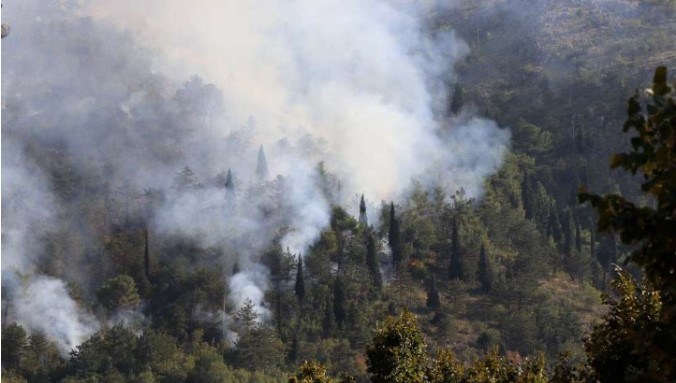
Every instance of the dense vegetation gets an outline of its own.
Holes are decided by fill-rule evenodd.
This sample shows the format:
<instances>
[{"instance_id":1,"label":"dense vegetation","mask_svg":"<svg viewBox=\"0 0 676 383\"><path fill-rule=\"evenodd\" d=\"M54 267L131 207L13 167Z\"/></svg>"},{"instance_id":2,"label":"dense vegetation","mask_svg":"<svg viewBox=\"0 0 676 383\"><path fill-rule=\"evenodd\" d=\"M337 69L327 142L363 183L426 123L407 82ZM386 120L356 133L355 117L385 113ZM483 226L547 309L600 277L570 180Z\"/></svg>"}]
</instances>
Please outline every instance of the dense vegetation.
<instances>
[{"instance_id":1,"label":"dense vegetation","mask_svg":"<svg viewBox=\"0 0 676 383\"><path fill-rule=\"evenodd\" d=\"M237 272L237 263L232 268L211 261L227 255L221 246L204 247L197 237L149 233L147 212L163 200L166 190L137 191L127 185L108 185L105 169L74 169L66 147L47 147L38 139L24 151L50 177L54 191L66 207L53 231L38 244L47 254L40 263L41 272L68 280L71 295L108 325L65 356L44 334L27 332L20 324L2 322L2 377L7 382L323 382L333 381L416 382L674 381L676 344L674 258L676 173L674 97L664 68L656 72L650 98L631 97L625 129L638 135L630 140L618 131L626 117L622 104L655 68L656 64L676 60L676 48L667 31L674 31L673 5L644 1L631 12L619 12L620 1L589 9L567 2L533 2L533 18L511 8L511 2L469 2L459 9L429 16L436 28L454 27L470 44L473 52L460 69L448 114L460 114L471 108L512 129L512 145L499 172L486 181L484 198L475 201L459 191L414 189L407 200L398 204L383 200L379 217L354 216L334 205L330 225L306 254L292 254L275 241L259 258L270 271L270 287L265 296L269 316L262 317L250 300L240 308L227 307L237 338L225 331L224 305L229 278ZM174 190L198 190L208 183L232 184L231 174L200 180L190 167L177 167ZM188 94L214 95L214 88L194 78L159 108ZM194 123L195 109L166 108L178 125ZM89 273L94 286L71 277L74 265ZM629 172L608 172L610 153L627 151L611 163ZM601 44L595 43L599 32L591 26L614 28ZM157 143L157 157L172 155L171 143ZM259 187L276 191L282 189L278 178ZM332 174L321 170L328 189L335 182ZM580 188L612 195L604 197L583 193L577 196ZM3 320L13 304L3 296ZM74 216L85 217L86 228L74 223Z\"/></svg>"}]
</instances>

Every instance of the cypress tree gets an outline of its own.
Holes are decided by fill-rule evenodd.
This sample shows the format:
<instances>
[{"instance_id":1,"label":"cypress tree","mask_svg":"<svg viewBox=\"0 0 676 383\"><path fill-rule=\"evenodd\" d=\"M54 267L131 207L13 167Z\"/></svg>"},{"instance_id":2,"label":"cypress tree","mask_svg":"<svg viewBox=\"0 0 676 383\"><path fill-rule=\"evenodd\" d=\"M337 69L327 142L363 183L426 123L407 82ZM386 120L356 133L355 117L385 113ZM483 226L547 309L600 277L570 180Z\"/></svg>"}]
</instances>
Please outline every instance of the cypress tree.
<instances>
[{"instance_id":1,"label":"cypress tree","mask_svg":"<svg viewBox=\"0 0 676 383\"><path fill-rule=\"evenodd\" d=\"M368 227L368 219L366 213L366 208L365 203L364 196L362 193L360 204L359 213L360 211L359 220L359 224L363 227Z\"/></svg>"},{"instance_id":2,"label":"cypress tree","mask_svg":"<svg viewBox=\"0 0 676 383\"><path fill-rule=\"evenodd\" d=\"M238 262L235 262L232 269L232 275L238 274L241 271Z\"/></svg>"},{"instance_id":3,"label":"cypress tree","mask_svg":"<svg viewBox=\"0 0 676 383\"><path fill-rule=\"evenodd\" d=\"M389 243L392 253L393 266L397 271L401 262L401 251L400 240L399 223L395 215L395 209L394 204L392 201L390 209L389 241Z\"/></svg>"},{"instance_id":4,"label":"cypress tree","mask_svg":"<svg viewBox=\"0 0 676 383\"><path fill-rule=\"evenodd\" d=\"M147 227L144 231L144 237L145 241L144 248L144 267L146 279L150 280L150 264L149 245L148 232Z\"/></svg>"},{"instance_id":5,"label":"cypress tree","mask_svg":"<svg viewBox=\"0 0 676 383\"><path fill-rule=\"evenodd\" d=\"M461 279L463 276L463 270L461 258L459 231L457 216L453 221L451 244L450 264L449 271L449 275L450 279Z\"/></svg>"},{"instance_id":6,"label":"cypress tree","mask_svg":"<svg viewBox=\"0 0 676 383\"><path fill-rule=\"evenodd\" d=\"M429 308L436 308L440 306L440 299L438 289L435 280L433 276L428 283L427 295L426 306Z\"/></svg>"},{"instance_id":7,"label":"cypress tree","mask_svg":"<svg viewBox=\"0 0 676 383\"><path fill-rule=\"evenodd\" d=\"M491 291L493 284L493 272L491 263L486 251L484 243L483 242L480 251L479 263L478 268L478 274L479 280L481 284L481 292L487 293Z\"/></svg>"},{"instance_id":8,"label":"cypress tree","mask_svg":"<svg viewBox=\"0 0 676 383\"><path fill-rule=\"evenodd\" d=\"M457 115L461 110L464 104L464 94L462 85L460 83L456 83L453 95L450 106L450 110L453 115Z\"/></svg>"},{"instance_id":9,"label":"cypress tree","mask_svg":"<svg viewBox=\"0 0 676 383\"><path fill-rule=\"evenodd\" d=\"M548 222L547 233L550 236L554 239L555 243L560 243L562 235L561 230L561 226L559 216L557 211L555 205L551 206L549 218Z\"/></svg>"},{"instance_id":10,"label":"cypress tree","mask_svg":"<svg viewBox=\"0 0 676 383\"><path fill-rule=\"evenodd\" d=\"M534 212L534 207L535 203L534 198L534 194L531 182L529 176L526 174L522 183L522 201L526 219L533 219L535 215Z\"/></svg>"},{"instance_id":11,"label":"cypress tree","mask_svg":"<svg viewBox=\"0 0 676 383\"><path fill-rule=\"evenodd\" d=\"M603 236L600 241L599 245L598 254L598 259L601 264L605 270L609 270L611 264L616 263L618 254L617 245L615 235L611 234Z\"/></svg>"},{"instance_id":12,"label":"cypress tree","mask_svg":"<svg viewBox=\"0 0 676 383\"><path fill-rule=\"evenodd\" d=\"M299 254L298 261L297 272L295 285L294 290L299 302L303 302L305 295L304 277L303 272L303 264L301 256Z\"/></svg>"},{"instance_id":13,"label":"cypress tree","mask_svg":"<svg viewBox=\"0 0 676 383\"><path fill-rule=\"evenodd\" d=\"M330 294L327 294L325 306L324 316L322 322L322 338L325 339L331 336L334 326L334 320Z\"/></svg>"},{"instance_id":14,"label":"cypress tree","mask_svg":"<svg viewBox=\"0 0 676 383\"><path fill-rule=\"evenodd\" d=\"M339 328L341 328L346 316L346 298L343 284L340 278L337 276L334 286L334 294L333 311L335 322Z\"/></svg>"},{"instance_id":15,"label":"cypress tree","mask_svg":"<svg viewBox=\"0 0 676 383\"><path fill-rule=\"evenodd\" d=\"M574 226L572 214L570 209L566 209L563 220L562 224L563 240L564 238L563 249L565 255L570 256L572 253L573 248L574 234Z\"/></svg>"},{"instance_id":16,"label":"cypress tree","mask_svg":"<svg viewBox=\"0 0 676 383\"><path fill-rule=\"evenodd\" d=\"M235 206L236 196L235 186L234 181L231 170L228 169L226 180L224 184L225 190L226 210L233 208Z\"/></svg>"},{"instance_id":17,"label":"cypress tree","mask_svg":"<svg viewBox=\"0 0 676 383\"><path fill-rule=\"evenodd\" d=\"M266 179L268 175L268 170L266 158L263 147L261 144L258 154L256 171L256 175L262 180Z\"/></svg>"},{"instance_id":18,"label":"cypress tree","mask_svg":"<svg viewBox=\"0 0 676 383\"><path fill-rule=\"evenodd\" d=\"M580 252L582 248L582 240L581 229L580 225L579 220L576 215L574 220L575 226L575 245L578 252Z\"/></svg>"},{"instance_id":19,"label":"cypress tree","mask_svg":"<svg viewBox=\"0 0 676 383\"><path fill-rule=\"evenodd\" d=\"M369 232L367 235L366 258L367 266L371 279L372 283L375 288L379 290L382 286L382 277L380 271L379 264L377 256L377 240L373 233Z\"/></svg>"}]
</instances>

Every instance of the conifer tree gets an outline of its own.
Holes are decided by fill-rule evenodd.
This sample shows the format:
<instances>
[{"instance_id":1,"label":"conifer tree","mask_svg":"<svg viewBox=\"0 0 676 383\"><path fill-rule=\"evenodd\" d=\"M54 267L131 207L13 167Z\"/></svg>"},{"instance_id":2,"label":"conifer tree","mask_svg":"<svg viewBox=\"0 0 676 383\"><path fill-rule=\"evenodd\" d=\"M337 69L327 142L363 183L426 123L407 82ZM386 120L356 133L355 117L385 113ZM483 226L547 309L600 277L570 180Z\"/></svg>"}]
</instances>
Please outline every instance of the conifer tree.
<instances>
[{"instance_id":1,"label":"conifer tree","mask_svg":"<svg viewBox=\"0 0 676 383\"><path fill-rule=\"evenodd\" d=\"M264 180L267 178L268 174L268 168L266 158L263 147L261 144L258 154L256 171L256 175L257 175L259 179Z\"/></svg>"},{"instance_id":2,"label":"conifer tree","mask_svg":"<svg viewBox=\"0 0 676 383\"><path fill-rule=\"evenodd\" d=\"M339 277L337 277L334 286L334 292L333 311L335 322L338 328L342 328L342 325L346 317L346 297L344 289L344 285Z\"/></svg>"},{"instance_id":3,"label":"conifer tree","mask_svg":"<svg viewBox=\"0 0 676 383\"><path fill-rule=\"evenodd\" d=\"M599 261L605 270L607 271L610 269L610 265L617 262L618 252L615 234L608 234L602 236L600 242L597 256Z\"/></svg>"},{"instance_id":4,"label":"conifer tree","mask_svg":"<svg viewBox=\"0 0 676 383\"><path fill-rule=\"evenodd\" d=\"M582 241L581 228L579 222L579 218L578 220L577 215L574 220L575 228L575 246L578 252L580 252L582 248Z\"/></svg>"},{"instance_id":5,"label":"conifer tree","mask_svg":"<svg viewBox=\"0 0 676 383\"><path fill-rule=\"evenodd\" d=\"M534 194L531 182L529 176L526 174L522 183L522 201L526 219L533 219L534 215Z\"/></svg>"},{"instance_id":6,"label":"conifer tree","mask_svg":"<svg viewBox=\"0 0 676 383\"><path fill-rule=\"evenodd\" d=\"M226 209L230 209L235 206L236 196L235 185L231 170L228 169L226 180L224 185L225 189Z\"/></svg>"},{"instance_id":7,"label":"conifer tree","mask_svg":"<svg viewBox=\"0 0 676 383\"><path fill-rule=\"evenodd\" d=\"M334 320L333 310L332 307L330 294L327 294L325 305L324 315L322 321L322 338L325 339L330 337L333 331L335 321Z\"/></svg>"},{"instance_id":8,"label":"conifer tree","mask_svg":"<svg viewBox=\"0 0 676 383\"><path fill-rule=\"evenodd\" d=\"M364 196L362 193L360 204L359 213L360 211L359 220L359 224L364 228L368 227L368 219L366 213L366 208Z\"/></svg>"},{"instance_id":9,"label":"conifer tree","mask_svg":"<svg viewBox=\"0 0 676 383\"><path fill-rule=\"evenodd\" d=\"M550 212L547 228L547 233L557 244L561 242L562 233L561 232L561 225L558 213L556 209L556 206L552 205Z\"/></svg>"},{"instance_id":10,"label":"conifer tree","mask_svg":"<svg viewBox=\"0 0 676 383\"><path fill-rule=\"evenodd\" d=\"M390 208L389 242L390 247L392 252L393 265L396 271L398 269L402 260L401 257L400 231L399 227L399 223L395 215L395 209L394 204L392 201Z\"/></svg>"},{"instance_id":11,"label":"conifer tree","mask_svg":"<svg viewBox=\"0 0 676 383\"><path fill-rule=\"evenodd\" d=\"M563 248L564 253L567 257L571 255L573 250L574 234L574 226L572 214L570 209L566 209L562 223L563 241L564 239Z\"/></svg>"},{"instance_id":12,"label":"conifer tree","mask_svg":"<svg viewBox=\"0 0 676 383\"><path fill-rule=\"evenodd\" d=\"M480 251L479 263L478 268L478 274L479 280L481 284L481 292L487 293L491 291L493 284L494 277L491 263L486 251L485 244L482 243Z\"/></svg>"},{"instance_id":13,"label":"conifer tree","mask_svg":"<svg viewBox=\"0 0 676 383\"><path fill-rule=\"evenodd\" d=\"M377 240L375 236L371 231L367 235L366 258L367 266L372 283L375 288L379 290L382 286L382 278L381 274L378 260L377 245Z\"/></svg>"},{"instance_id":14,"label":"conifer tree","mask_svg":"<svg viewBox=\"0 0 676 383\"><path fill-rule=\"evenodd\" d=\"M144 231L144 237L145 241L144 248L144 265L145 275L146 279L150 280L150 264L149 245L148 232L147 227Z\"/></svg>"},{"instance_id":15,"label":"conifer tree","mask_svg":"<svg viewBox=\"0 0 676 383\"><path fill-rule=\"evenodd\" d=\"M296 280L294 288L295 293L298 299L301 304L304 300L305 294L305 290L303 270L303 265L302 258L299 254L298 258L297 271Z\"/></svg>"},{"instance_id":16,"label":"conifer tree","mask_svg":"<svg viewBox=\"0 0 676 383\"><path fill-rule=\"evenodd\" d=\"M462 263L461 256L458 221L456 216L453 221L451 244L450 264L449 271L449 275L450 279L462 279L464 272Z\"/></svg>"},{"instance_id":17,"label":"conifer tree","mask_svg":"<svg viewBox=\"0 0 676 383\"><path fill-rule=\"evenodd\" d=\"M426 306L429 308L436 308L440 306L440 299L439 292L437 287L436 280L432 276L428 283Z\"/></svg>"},{"instance_id":18,"label":"conifer tree","mask_svg":"<svg viewBox=\"0 0 676 383\"><path fill-rule=\"evenodd\" d=\"M457 115L461 110L464 104L464 94L462 85L460 83L456 83L453 95L450 106L450 110L453 115Z\"/></svg>"}]
</instances>

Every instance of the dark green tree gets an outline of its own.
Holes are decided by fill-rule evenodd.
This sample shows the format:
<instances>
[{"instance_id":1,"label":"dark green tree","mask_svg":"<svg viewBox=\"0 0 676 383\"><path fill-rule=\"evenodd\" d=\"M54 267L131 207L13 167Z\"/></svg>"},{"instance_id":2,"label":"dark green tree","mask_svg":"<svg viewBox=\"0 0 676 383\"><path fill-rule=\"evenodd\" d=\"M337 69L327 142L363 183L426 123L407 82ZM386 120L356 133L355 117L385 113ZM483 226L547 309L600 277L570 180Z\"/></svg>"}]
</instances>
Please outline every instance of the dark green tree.
<instances>
[{"instance_id":1,"label":"dark green tree","mask_svg":"<svg viewBox=\"0 0 676 383\"><path fill-rule=\"evenodd\" d=\"M563 251L566 256L570 257L572 254L574 246L574 223L571 211L571 209L566 209L564 213L562 223L563 245Z\"/></svg>"},{"instance_id":2,"label":"dark green tree","mask_svg":"<svg viewBox=\"0 0 676 383\"><path fill-rule=\"evenodd\" d=\"M454 90L453 96L450 105L450 110L453 115L457 115L461 110L464 104L464 94L463 87L460 83L456 83Z\"/></svg>"},{"instance_id":3,"label":"dark green tree","mask_svg":"<svg viewBox=\"0 0 676 383\"><path fill-rule=\"evenodd\" d=\"M440 298L438 288L435 280L432 276L428 282L427 294L426 305L429 308L438 308L440 305Z\"/></svg>"},{"instance_id":4,"label":"dark green tree","mask_svg":"<svg viewBox=\"0 0 676 383\"><path fill-rule=\"evenodd\" d=\"M376 383L422 383L426 381L427 359L427 346L422 333L413 314L405 310L399 317L387 317L383 323L378 326L372 341L368 346L366 351L368 370L371 382Z\"/></svg>"},{"instance_id":5,"label":"dark green tree","mask_svg":"<svg viewBox=\"0 0 676 383\"><path fill-rule=\"evenodd\" d=\"M491 291L493 287L494 279L494 272L491 264L490 259L486 251L485 244L482 243L480 251L478 270L478 278L481 285L481 292L487 293Z\"/></svg>"},{"instance_id":6,"label":"dark green tree","mask_svg":"<svg viewBox=\"0 0 676 383\"><path fill-rule=\"evenodd\" d=\"M464 275L462 260L462 256L461 252L459 230L459 224L456 216L453 220L452 232L451 237L451 247L450 256L449 275L450 279L462 279Z\"/></svg>"},{"instance_id":7,"label":"dark green tree","mask_svg":"<svg viewBox=\"0 0 676 383\"><path fill-rule=\"evenodd\" d=\"M20 371L20 366L25 354L28 343L26 332L21 325L14 323L2 328L2 348L1 352L2 356L2 369L12 369L16 371Z\"/></svg>"},{"instance_id":8,"label":"dark green tree","mask_svg":"<svg viewBox=\"0 0 676 383\"><path fill-rule=\"evenodd\" d=\"M331 300L330 294L328 294L325 301L324 308L324 313L322 321L322 338L325 339L330 337L333 332L334 327L335 323L333 312L333 308Z\"/></svg>"},{"instance_id":9,"label":"dark green tree","mask_svg":"<svg viewBox=\"0 0 676 383\"><path fill-rule=\"evenodd\" d=\"M298 258L297 269L296 279L294 287L294 291L298 300L302 303L305 297L305 285L304 280L303 265L302 258L299 254Z\"/></svg>"},{"instance_id":10,"label":"dark green tree","mask_svg":"<svg viewBox=\"0 0 676 383\"><path fill-rule=\"evenodd\" d=\"M366 259L367 267L370 277L373 286L378 290L380 290L382 286L382 277L378 260L378 241L374 233L370 232L366 234Z\"/></svg>"},{"instance_id":11,"label":"dark green tree","mask_svg":"<svg viewBox=\"0 0 676 383\"><path fill-rule=\"evenodd\" d=\"M345 291L345 287L340 277L336 277L334 285L333 294L333 315L336 324L338 328L342 328L343 323L346 317L346 311L347 299Z\"/></svg>"},{"instance_id":12,"label":"dark green tree","mask_svg":"<svg viewBox=\"0 0 676 383\"><path fill-rule=\"evenodd\" d=\"M639 206L616 194L601 196L584 192L579 195L580 202L590 202L599 214L598 227L599 231L618 233L622 243L635 247L635 251L628 257L628 261L642 268L649 286L641 289L632 288L620 275L619 282L620 301L611 306L611 313L591 336L592 347L588 347L587 353L594 370L600 378L611 372L605 363L594 363L595 359L614 362L625 359L626 363L613 366L621 371L611 378L619 382L628 377L636 381L676 381L676 272L676 219L676 130L676 101L673 90L667 83L667 67L659 67L655 73L650 99L646 101L646 111L642 107L639 95L632 97L628 104L628 118L624 126L624 132L632 130L638 134L631 138L630 152L615 155L610 163L612 168L622 168L634 174L640 173L643 178L642 190L654 200L653 206ZM618 344L620 354L626 358L613 356L617 351ZM625 319L623 312L629 313Z\"/></svg>"},{"instance_id":13,"label":"dark green tree","mask_svg":"<svg viewBox=\"0 0 676 383\"><path fill-rule=\"evenodd\" d=\"M141 300L136 288L136 285L133 279L127 275L120 275L105 282L103 286L97 290L97 296L104 307L111 311L119 309L129 309L134 308L139 305Z\"/></svg>"},{"instance_id":14,"label":"dark green tree","mask_svg":"<svg viewBox=\"0 0 676 383\"><path fill-rule=\"evenodd\" d=\"M395 214L395 209L393 201L390 206L389 234L388 238L389 240L389 244L392 254L393 267L398 270L401 264L402 258L402 249L400 241L400 231L399 222Z\"/></svg>"}]
</instances>

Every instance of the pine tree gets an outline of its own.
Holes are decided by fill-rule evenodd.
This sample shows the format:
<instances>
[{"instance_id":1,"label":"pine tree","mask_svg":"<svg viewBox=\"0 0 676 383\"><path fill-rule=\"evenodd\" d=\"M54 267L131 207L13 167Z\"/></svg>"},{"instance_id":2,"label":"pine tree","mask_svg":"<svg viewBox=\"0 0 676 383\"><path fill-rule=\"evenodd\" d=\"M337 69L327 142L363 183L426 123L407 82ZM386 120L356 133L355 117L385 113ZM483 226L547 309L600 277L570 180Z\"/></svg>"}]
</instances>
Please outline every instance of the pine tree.
<instances>
[{"instance_id":1,"label":"pine tree","mask_svg":"<svg viewBox=\"0 0 676 383\"><path fill-rule=\"evenodd\" d=\"M398 219L396 220L394 203L392 201L390 209L389 241L389 243L392 253L393 267L394 265L395 270L398 270L402 260L401 255L400 232Z\"/></svg>"},{"instance_id":2,"label":"pine tree","mask_svg":"<svg viewBox=\"0 0 676 383\"><path fill-rule=\"evenodd\" d=\"M303 264L301 256L299 254L298 261L296 280L294 288L295 293L298 299L301 304L304 300L305 294L305 290L303 270Z\"/></svg>"},{"instance_id":3,"label":"pine tree","mask_svg":"<svg viewBox=\"0 0 676 383\"><path fill-rule=\"evenodd\" d=\"M377 245L377 240L375 236L372 232L368 232L366 239L367 239L366 250L367 250L366 257L367 266L371 280L372 284L376 289L380 290L382 286L382 278L381 274L378 260Z\"/></svg>"},{"instance_id":4,"label":"pine tree","mask_svg":"<svg viewBox=\"0 0 676 383\"><path fill-rule=\"evenodd\" d=\"M464 273L463 268L461 257L460 243L459 234L459 226L458 221L456 216L453 221L451 244L450 264L449 271L449 275L450 279L461 279Z\"/></svg>"},{"instance_id":5,"label":"pine tree","mask_svg":"<svg viewBox=\"0 0 676 383\"><path fill-rule=\"evenodd\" d=\"M493 286L494 277L491 263L486 251L485 245L482 243L480 251L479 263L478 268L478 277L481 284L481 291L485 293L490 292Z\"/></svg>"}]
</instances>

